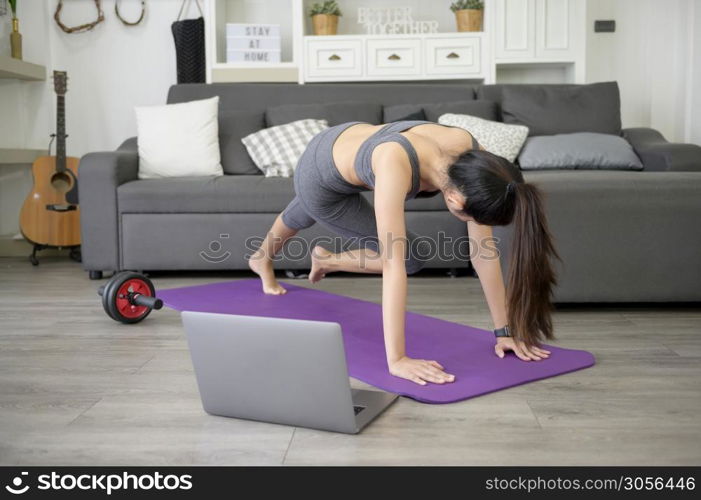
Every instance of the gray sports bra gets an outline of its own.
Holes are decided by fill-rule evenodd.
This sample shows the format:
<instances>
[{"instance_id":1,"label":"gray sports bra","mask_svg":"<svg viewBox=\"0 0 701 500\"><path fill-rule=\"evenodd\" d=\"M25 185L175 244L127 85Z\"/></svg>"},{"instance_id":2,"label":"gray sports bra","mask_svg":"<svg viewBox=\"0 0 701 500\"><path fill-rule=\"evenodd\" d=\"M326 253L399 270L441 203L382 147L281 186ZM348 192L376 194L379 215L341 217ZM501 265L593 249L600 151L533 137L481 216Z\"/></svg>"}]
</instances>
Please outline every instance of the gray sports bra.
<instances>
[{"instance_id":1,"label":"gray sports bra","mask_svg":"<svg viewBox=\"0 0 701 500\"><path fill-rule=\"evenodd\" d=\"M435 124L435 122L420 120L406 120L387 124L369 137L361 144L356 154L354 168L360 180L366 185L375 188L375 176L372 170L372 155L374 148L380 144L388 142L398 142L405 150L409 158L412 170L412 188L405 199L434 196L441 191L420 192L420 175L418 155L409 140L400 133L415 126L425 124ZM473 136L473 149L478 149L479 145Z\"/></svg>"}]
</instances>

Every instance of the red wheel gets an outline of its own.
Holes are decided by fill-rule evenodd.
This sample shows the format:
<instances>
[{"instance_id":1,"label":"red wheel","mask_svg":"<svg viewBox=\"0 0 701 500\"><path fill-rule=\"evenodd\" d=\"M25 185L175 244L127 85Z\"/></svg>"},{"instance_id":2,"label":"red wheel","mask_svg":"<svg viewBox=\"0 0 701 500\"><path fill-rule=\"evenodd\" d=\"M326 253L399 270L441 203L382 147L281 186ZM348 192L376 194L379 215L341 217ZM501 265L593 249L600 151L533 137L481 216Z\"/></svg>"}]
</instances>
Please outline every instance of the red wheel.
<instances>
[{"instance_id":1,"label":"red wheel","mask_svg":"<svg viewBox=\"0 0 701 500\"><path fill-rule=\"evenodd\" d=\"M133 319L145 317L151 310L151 307L135 305L129 300L130 295L138 295L154 296L152 286L143 279L132 278L124 282L118 290L115 302L115 306L119 316L128 319Z\"/></svg>"},{"instance_id":2,"label":"red wheel","mask_svg":"<svg viewBox=\"0 0 701 500\"><path fill-rule=\"evenodd\" d=\"M102 291L103 306L108 315L117 321L128 324L140 322L150 314L152 308L148 306L135 304L134 299L139 296L155 297L155 290L150 280L141 274L129 272L124 272L114 276Z\"/></svg>"}]
</instances>

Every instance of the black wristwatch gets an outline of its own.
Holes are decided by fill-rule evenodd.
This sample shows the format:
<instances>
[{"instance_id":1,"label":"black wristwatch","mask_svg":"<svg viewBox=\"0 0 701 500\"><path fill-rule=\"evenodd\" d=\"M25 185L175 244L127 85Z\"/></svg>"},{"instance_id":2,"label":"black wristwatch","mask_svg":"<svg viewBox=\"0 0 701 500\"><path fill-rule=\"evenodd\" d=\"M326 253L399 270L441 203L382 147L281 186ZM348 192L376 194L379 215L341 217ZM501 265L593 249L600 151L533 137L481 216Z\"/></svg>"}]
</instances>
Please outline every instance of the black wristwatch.
<instances>
[{"instance_id":1,"label":"black wristwatch","mask_svg":"<svg viewBox=\"0 0 701 500\"><path fill-rule=\"evenodd\" d=\"M506 326L493 330L495 337L499 338L502 337L511 337L511 333L509 328L507 324Z\"/></svg>"}]
</instances>

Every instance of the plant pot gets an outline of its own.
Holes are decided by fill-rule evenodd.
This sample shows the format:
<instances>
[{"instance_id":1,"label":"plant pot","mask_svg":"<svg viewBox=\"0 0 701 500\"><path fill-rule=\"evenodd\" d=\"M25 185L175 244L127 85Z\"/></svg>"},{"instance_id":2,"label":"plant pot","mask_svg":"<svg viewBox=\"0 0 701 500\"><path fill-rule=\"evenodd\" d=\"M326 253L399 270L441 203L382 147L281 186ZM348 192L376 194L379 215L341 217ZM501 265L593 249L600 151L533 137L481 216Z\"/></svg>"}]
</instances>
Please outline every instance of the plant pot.
<instances>
[{"instance_id":1,"label":"plant pot","mask_svg":"<svg viewBox=\"0 0 701 500\"><path fill-rule=\"evenodd\" d=\"M17 18L12 18L12 31L10 35L11 53L11 57L17 59L22 59L22 36L19 32L19 24Z\"/></svg>"},{"instance_id":2,"label":"plant pot","mask_svg":"<svg viewBox=\"0 0 701 500\"><path fill-rule=\"evenodd\" d=\"M482 31L483 17L483 9L463 9L455 12L457 27L458 32L469 32Z\"/></svg>"},{"instance_id":3,"label":"plant pot","mask_svg":"<svg viewBox=\"0 0 701 500\"><path fill-rule=\"evenodd\" d=\"M313 28L315 35L336 35L337 33L339 16L327 14L317 14L312 17Z\"/></svg>"}]
</instances>

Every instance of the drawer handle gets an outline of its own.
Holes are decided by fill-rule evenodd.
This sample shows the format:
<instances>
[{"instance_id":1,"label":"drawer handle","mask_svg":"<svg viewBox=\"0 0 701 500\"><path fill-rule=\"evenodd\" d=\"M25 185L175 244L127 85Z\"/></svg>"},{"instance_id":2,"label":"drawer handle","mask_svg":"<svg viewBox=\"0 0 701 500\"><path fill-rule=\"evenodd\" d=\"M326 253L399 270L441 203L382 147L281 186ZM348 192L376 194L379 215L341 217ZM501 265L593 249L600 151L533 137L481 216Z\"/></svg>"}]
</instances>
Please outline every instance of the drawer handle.
<instances>
[{"instance_id":1,"label":"drawer handle","mask_svg":"<svg viewBox=\"0 0 701 500\"><path fill-rule=\"evenodd\" d=\"M450 52L446 57L448 59L457 59L461 56L460 55L454 52Z\"/></svg>"},{"instance_id":2,"label":"drawer handle","mask_svg":"<svg viewBox=\"0 0 701 500\"><path fill-rule=\"evenodd\" d=\"M394 53L387 57L388 60L394 60L392 61L399 60L402 58L400 56Z\"/></svg>"},{"instance_id":3,"label":"drawer handle","mask_svg":"<svg viewBox=\"0 0 701 500\"><path fill-rule=\"evenodd\" d=\"M341 60L341 57L336 54L332 54L328 59L330 61L337 61Z\"/></svg>"}]
</instances>

